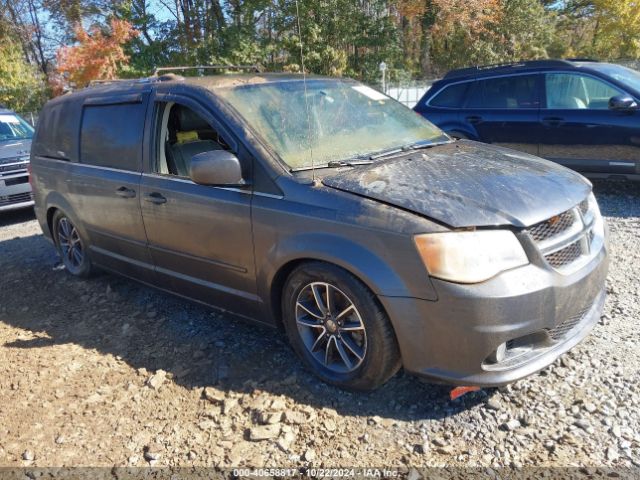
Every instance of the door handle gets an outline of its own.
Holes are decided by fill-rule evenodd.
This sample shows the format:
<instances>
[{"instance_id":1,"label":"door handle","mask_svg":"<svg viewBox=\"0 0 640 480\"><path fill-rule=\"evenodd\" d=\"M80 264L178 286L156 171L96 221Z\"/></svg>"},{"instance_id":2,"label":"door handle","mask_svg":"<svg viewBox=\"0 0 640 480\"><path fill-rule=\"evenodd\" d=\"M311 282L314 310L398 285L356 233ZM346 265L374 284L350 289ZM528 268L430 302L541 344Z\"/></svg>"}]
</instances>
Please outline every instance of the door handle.
<instances>
[{"instance_id":1,"label":"door handle","mask_svg":"<svg viewBox=\"0 0 640 480\"><path fill-rule=\"evenodd\" d=\"M543 124L549 126L558 126L564 123L564 118L560 117L544 117L542 121Z\"/></svg>"},{"instance_id":2,"label":"door handle","mask_svg":"<svg viewBox=\"0 0 640 480\"><path fill-rule=\"evenodd\" d=\"M469 123L473 124L477 124L482 122L482 120L483 120L481 116L470 116L466 117L466 119Z\"/></svg>"},{"instance_id":3,"label":"door handle","mask_svg":"<svg viewBox=\"0 0 640 480\"><path fill-rule=\"evenodd\" d=\"M136 195L136 191L132 189L122 186L117 189L115 193L119 196L125 198L134 198Z\"/></svg>"},{"instance_id":4,"label":"door handle","mask_svg":"<svg viewBox=\"0 0 640 480\"><path fill-rule=\"evenodd\" d=\"M150 202L156 204L163 204L167 202L167 200L164 196L157 192L153 192L145 195L145 201Z\"/></svg>"}]
</instances>

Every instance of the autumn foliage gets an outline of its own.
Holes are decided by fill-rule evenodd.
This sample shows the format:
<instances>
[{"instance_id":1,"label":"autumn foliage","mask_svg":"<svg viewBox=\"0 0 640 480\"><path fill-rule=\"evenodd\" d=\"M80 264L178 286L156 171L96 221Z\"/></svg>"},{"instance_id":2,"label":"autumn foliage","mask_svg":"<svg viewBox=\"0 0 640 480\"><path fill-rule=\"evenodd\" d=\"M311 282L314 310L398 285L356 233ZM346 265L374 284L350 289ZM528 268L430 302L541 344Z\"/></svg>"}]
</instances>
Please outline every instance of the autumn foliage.
<instances>
[{"instance_id":1,"label":"autumn foliage","mask_svg":"<svg viewBox=\"0 0 640 480\"><path fill-rule=\"evenodd\" d=\"M77 44L72 46L62 46L57 53L57 71L61 81L77 88L85 87L90 81L98 79L111 79L116 78L119 68L128 62L129 58L123 50L123 45L138 34L128 21L113 19L110 23L110 32L105 32L96 26L88 31L78 24L75 30Z\"/></svg>"}]
</instances>

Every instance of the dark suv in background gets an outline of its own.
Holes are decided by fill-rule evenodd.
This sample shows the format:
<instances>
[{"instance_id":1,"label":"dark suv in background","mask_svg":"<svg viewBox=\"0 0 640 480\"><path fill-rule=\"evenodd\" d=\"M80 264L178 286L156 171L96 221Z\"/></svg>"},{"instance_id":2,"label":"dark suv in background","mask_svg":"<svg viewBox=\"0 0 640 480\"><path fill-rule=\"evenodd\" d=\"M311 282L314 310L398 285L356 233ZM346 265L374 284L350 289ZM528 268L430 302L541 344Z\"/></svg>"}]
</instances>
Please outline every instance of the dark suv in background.
<instances>
[{"instance_id":1,"label":"dark suv in background","mask_svg":"<svg viewBox=\"0 0 640 480\"><path fill-rule=\"evenodd\" d=\"M593 61L544 60L497 66L469 68L451 71L441 80L435 83L413 109L453 136L509 147L549 159L591 176L622 175L640 180L640 72L618 65Z\"/></svg>"}]
</instances>

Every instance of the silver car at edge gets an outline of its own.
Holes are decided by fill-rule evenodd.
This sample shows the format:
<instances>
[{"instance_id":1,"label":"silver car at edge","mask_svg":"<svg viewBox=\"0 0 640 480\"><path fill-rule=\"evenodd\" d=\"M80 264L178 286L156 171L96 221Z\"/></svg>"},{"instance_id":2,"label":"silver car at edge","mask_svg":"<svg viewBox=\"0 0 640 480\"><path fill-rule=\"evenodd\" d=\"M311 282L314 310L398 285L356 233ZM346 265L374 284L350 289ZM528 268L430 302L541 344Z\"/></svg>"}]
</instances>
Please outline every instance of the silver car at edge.
<instances>
[{"instance_id":1,"label":"silver car at edge","mask_svg":"<svg viewBox=\"0 0 640 480\"><path fill-rule=\"evenodd\" d=\"M28 174L29 156L34 129L23 119L11 110L0 108L0 212L31 207L34 203Z\"/></svg>"}]
</instances>

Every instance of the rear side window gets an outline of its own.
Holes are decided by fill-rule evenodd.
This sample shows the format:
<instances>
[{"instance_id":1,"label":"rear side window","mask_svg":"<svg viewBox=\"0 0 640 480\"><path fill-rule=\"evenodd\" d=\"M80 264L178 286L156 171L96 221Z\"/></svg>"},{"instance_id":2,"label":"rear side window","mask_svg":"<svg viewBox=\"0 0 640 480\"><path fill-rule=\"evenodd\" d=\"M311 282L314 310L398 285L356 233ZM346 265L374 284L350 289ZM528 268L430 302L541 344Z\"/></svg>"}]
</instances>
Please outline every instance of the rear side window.
<instances>
[{"instance_id":1,"label":"rear side window","mask_svg":"<svg viewBox=\"0 0 640 480\"><path fill-rule=\"evenodd\" d=\"M434 98L429 101L429 106L448 108L458 108L462 107L469 82L465 82L448 86L439 92Z\"/></svg>"},{"instance_id":2,"label":"rear side window","mask_svg":"<svg viewBox=\"0 0 640 480\"><path fill-rule=\"evenodd\" d=\"M81 111L81 103L67 100L49 104L45 106L39 117L33 148L33 153L39 156L64 160L76 161L78 149L78 135Z\"/></svg>"},{"instance_id":3,"label":"rear side window","mask_svg":"<svg viewBox=\"0 0 640 480\"><path fill-rule=\"evenodd\" d=\"M538 90L537 85L539 75L516 75L512 76L476 81L471 91L467 103L467 107L472 108L507 109L516 109L539 108Z\"/></svg>"},{"instance_id":4,"label":"rear side window","mask_svg":"<svg viewBox=\"0 0 640 480\"><path fill-rule=\"evenodd\" d=\"M141 162L145 109L143 103L124 103L112 105L85 105L83 112L80 145L80 163L132 171L141 171Z\"/></svg>"}]
</instances>

